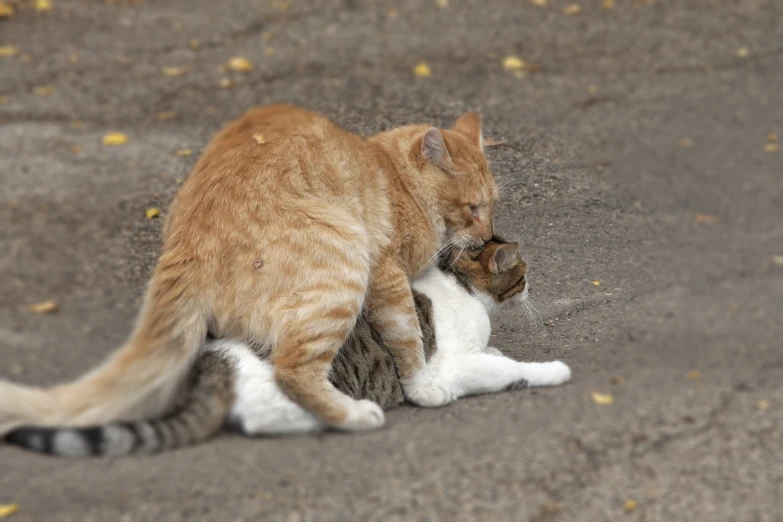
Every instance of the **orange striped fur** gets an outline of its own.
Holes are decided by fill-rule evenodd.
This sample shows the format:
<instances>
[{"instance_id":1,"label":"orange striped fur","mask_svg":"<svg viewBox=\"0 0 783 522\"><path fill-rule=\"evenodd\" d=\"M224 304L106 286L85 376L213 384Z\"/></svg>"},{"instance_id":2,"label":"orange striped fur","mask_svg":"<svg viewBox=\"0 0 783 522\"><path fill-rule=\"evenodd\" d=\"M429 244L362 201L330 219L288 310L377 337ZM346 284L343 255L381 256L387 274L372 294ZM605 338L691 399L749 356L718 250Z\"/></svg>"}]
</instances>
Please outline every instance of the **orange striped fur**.
<instances>
[{"instance_id":1,"label":"orange striped fur","mask_svg":"<svg viewBox=\"0 0 783 522\"><path fill-rule=\"evenodd\" d=\"M365 304L368 316L382 330L403 379L413 377L424 361L421 338L408 280L430 261L446 239L459 246L477 245L491 237L495 184L482 153L480 121L474 112L463 116L451 130L439 130L423 125L401 127L366 139L340 129L324 117L293 106L278 105L253 109L223 129L210 143L170 207L164 229L164 244L135 329L126 345L77 381L40 390L0 381L0 435L19 425L86 425L159 416L171 402L208 333L266 344L272 354L278 383L293 399L335 428L366 429L383 424L372 404L362 404L337 391L326 379L331 360L350 333Z\"/></svg>"}]
</instances>

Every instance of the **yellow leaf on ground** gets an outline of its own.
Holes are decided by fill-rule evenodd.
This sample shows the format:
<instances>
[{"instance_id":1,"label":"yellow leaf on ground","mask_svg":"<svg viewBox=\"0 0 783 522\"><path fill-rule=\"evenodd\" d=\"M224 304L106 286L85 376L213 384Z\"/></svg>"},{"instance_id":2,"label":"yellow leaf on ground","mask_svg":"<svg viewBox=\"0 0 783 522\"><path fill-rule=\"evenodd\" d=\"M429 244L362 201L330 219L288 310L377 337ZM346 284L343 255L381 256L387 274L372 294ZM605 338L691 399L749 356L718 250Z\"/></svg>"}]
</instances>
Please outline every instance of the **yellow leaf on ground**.
<instances>
[{"instance_id":1,"label":"yellow leaf on ground","mask_svg":"<svg viewBox=\"0 0 783 522\"><path fill-rule=\"evenodd\" d=\"M778 151L778 147L777 143L766 143L763 148L764 152L769 153L774 153Z\"/></svg>"},{"instance_id":2,"label":"yellow leaf on ground","mask_svg":"<svg viewBox=\"0 0 783 522\"><path fill-rule=\"evenodd\" d=\"M483 143L484 147L494 147L499 146L505 143L505 140L496 140L488 138L483 140Z\"/></svg>"},{"instance_id":3,"label":"yellow leaf on ground","mask_svg":"<svg viewBox=\"0 0 783 522\"><path fill-rule=\"evenodd\" d=\"M266 142L263 134L259 133L252 134L252 138L256 141L257 144L265 144Z\"/></svg>"},{"instance_id":4,"label":"yellow leaf on ground","mask_svg":"<svg viewBox=\"0 0 783 522\"><path fill-rule=\"evenodd\" d=\"M690 138L683 138L679 140L678 139L677 144L678 146L688 148L693 147L694 143Z\"/></svg>"},{"instance_id":5,"label":"yellow leaf on ground","mask_svg":"<svg viewBox=\"0 0 783 522\"><path fill-rule=\"evenodd\" d=\"M171 66L167 67L163 67L161 70L162 73L167 76L177 76L181 75L186 72L187 68L183 66Z\"/></svg>"},{"instance_id":6,"label":"yellow leaf on ground","mask_svg":"<svg viewBox=\"0 0 783 522\"><path fill-rule=\"evenodd\" d=\"M440 8L443 9L448 7L449 5L449 0L435 0L435 4Z\"/></svg>"},{"instance_id":7,"label":"yellow leaf on ground","mask_svg":"<svg viewBox=\"0 0 783 522\"><path fill-rule=\"evenodd\" d=\"M176 156L181 157L186 157L191 155L192 151L187 148L183 148L185 149L180 149L176 151Z\"/></svg>"},{"instance_id":8,"label":"yellow leaf on ground","mask_svg":"<svg viewBox=\"0 0 783 522\"><path fill-rule=\"evenodd\" d=\"M774 255L772 258L773 265L774 264L779 266L783 266L783 255Z\"/></svg>"},{"instance_id":9,"label":"yellow leaf on ground","mask_svg":"<svg viewBox=\"0 0 783 522\"><path fill-rule=\"evenodd\" d=\"M637 509L638 505L638 503L634 500L627 500L623 505L623 510L627 512L633 511L633 510Z\"/></svg>"},{"instance_id":10,"label":"yellow leaf on ground","mask_svg":"<svg viewBox=\"0 0 783 522\"><path fill-rule=\"evenodd\" d=\"M228 63L229 69L240 72L246 72L251 71L254 67L252 63L248 59L244 57L239 56L230 59Z\"/></svg>"},{"instance_id":11,"label":"yellow leaf on ground","mask_svg":"<svg viewBox=\"0 0 783 522\"><path fill-rule=\"evenodd\" d=\"M19 511L19 504L7 504L5 505L0 505L0 518L6 517L11 515Z\"/></svg>"},{"instance_id":12,"label":"yellow leaf on ground","mask_svg":"<svg viewBox=\"0 0 783 522\"><path fill-rule=\"evenodd\" d=\"M156 119L160 121L167 121L172 119L176 117L176 113L171 111L163 111L165 112L160 112L156 114Z\"/></svg>"},{"instance_id":13,"label":"yellow leaf on ground","mask_svg":"<svg viewBox=\"0 0 783 522\"><path fill-rule=\"evenodd\" d=\"M525 65L524 61L518 57L513 55L509 55L504 58L502 62L504 69L512 71L515 70L520 70L524 69Z\"/></svg>"},{"instance_id":14,"label":"yellow leaf on ground","mask_svg":"<svg viewBox=\"0 0 783 522\"><path fill-rule=\"evenodd\" d=\"M417 76L424 77L428 77L432 75L432 72L429 66L426 62L422 61L417 64L413 69L413 73Z\"/></svg>"},{"instance_id":15,"label":"yellow leaf on ground","mask_svg":"<svg viewBox=\"0 0 783 522\"><path fill-rule=\"evenodd\" d=\"M770 402L767 400L760 400L756 403L756 407L761 410L766 410L770 407Z\"/></svg>"},{"instance_id":16,"label":"yellow leaf on ground","mask_svg":"<svg viewBox=\"0 0 783 522\"><path fill-rule=\"evenodd\" d=\"M592 283L595 286L600 286L601 283L600 280L593 280Z\"/></svg>"},{"instance_id":17,"label":"yellow leaf on ground","mask_svg":"<svg viewBox=\"0 0 783 522\"><path fill-rule=\"evenodd\" d=\"M563 10L564 14L571 16L578 14L581 10L581 7L577 4L568 4Z\"/></svg>"},{"instance_id":18,"label":"yellow leaf on ground","mask_svg":"<svg viewBox=\"0 0 783 522\"><path fill-rule=\"evenodd\" d=\"M234 84L232 80L229 78L224 77L220 79L219 84L221 88L227 89L232 88Z\"/></svg>"},{"instance_id":19,"label":"yellow leaf on ground","mask_svg":"<svg viewBox=\"0 0 783 522\"><path fill-rule=\"evenodd\" d=\"M605 9L613 9L615 8L615 4L614 0L603 0L602 3L602 8Z\"/></svg>"},{"instance_id":20,"label":"yellow leaf on ground","mask_svg":"<svg viewBox=\"0 0 783 522\"><path fill-rule=\"evenodd\" d=\"M160 212L158 208L153 207L146 209L145 214L146 218L149 220L157 218L160 216Z\"/></svg>"},{"instance_id":21,"label":"yellow leaf on ground","mask_svg":"<svg viewBox=\"0 0 783 522\"><path fill-rule=\"evenodd\" d=\"M56 89L52 86L40 86L34 88L34 93L39 96L48 96L54 93Z\"/></svg>"},{"instance_id":22,"label":"yellow leaf on ground","mask_svg":"<svg viewBox=\"0 0 783 522\"><path fill-rule=\"evenodd\" d=\"M52 4L50 0L35 0L34 7L36 11L42 12L46 12L51 10L52 8Z\"/></svg>"},{"instance_id":23,"label":"yellow leaf on ground","mask_svg":"<svg viewBox=\"0 0 783 522\"><path fill-rule=\"evenodd\" d=\"M594 403L598 405L609 405L613 404L614 400L614 396L610 394L603 394L596 391L591 391L591 397Z\"/></svg>"},{"instance_id":24,"label":"yellow leaf on ground","mask_svg":"<svg viewBox=\"0 0 783 522\"><path fill-rule=\"evenodd\" d=\"M694 217L694 222L701 224L710 224L715 223L719 221L719 217L715 215L698 213Z\"/></svg>"},{"instance_id":25,"label":"yellow leaf on ground","mask_svg":"<svg viewBox=\"0 0 783 522\"><path fill-rule=\"evenodd\" d=\"M747 47L740 47L736 52L737 57L741 58L745 58L749 55L749 51Z\"/></svg>"},{"instance_id":26,"label":"yellow leaf on ground","mask_svg":"<svg viewBox=\"0 0 783 522\"><path fill-rule=\"evenodd\" d=\"M9 45L10 46L0 46L0 57L11 57L16 55L19 51L18 47Z\"/></svg>"},{"instance_id":27,"label":"yellow leaf on ground","mask_svg":"<svg viewBox=\"0 0 783 522\"><path fill-rule=\"evenodd\" d=\"M123 145L128 143L129 139L127 135L123 133L119 132L112 132L106 134L102 139L102 144L108 146L112 146Z\"/></svg>"},{"instance_id":28,"label":"yellow leaf on ground","mask_svg":"<svg viewBox=\"0 0 783 522\"><path fill-rule=\"evenodd\" d=\"M45 301L28 306L29 311L35 314L49 314L57 312L59 308L58 304L53 300L50 299Z\"/></svg>"},{"instance_id":29,"label":"yellow leaf on ground","mask_svg":"<svg viewBox=\"0 0 783 522\"><path fill-rule=\"evenodd\" d=\"M686 376L690 380L696 380L700 379L702 375L700 371L696 370L693 370L688 372Z\"/></svg>"},{"instance_id":30,"label":"yellow leaf on ground","mask_svg":"<svg viewBox=\"0 0 783 522\"><path fill-rule=\"evenodd\" d=\"M0 19L13 17L14 11L13 7L9 4L5 2L0 1Z\"/></svg>"}]
</instances>

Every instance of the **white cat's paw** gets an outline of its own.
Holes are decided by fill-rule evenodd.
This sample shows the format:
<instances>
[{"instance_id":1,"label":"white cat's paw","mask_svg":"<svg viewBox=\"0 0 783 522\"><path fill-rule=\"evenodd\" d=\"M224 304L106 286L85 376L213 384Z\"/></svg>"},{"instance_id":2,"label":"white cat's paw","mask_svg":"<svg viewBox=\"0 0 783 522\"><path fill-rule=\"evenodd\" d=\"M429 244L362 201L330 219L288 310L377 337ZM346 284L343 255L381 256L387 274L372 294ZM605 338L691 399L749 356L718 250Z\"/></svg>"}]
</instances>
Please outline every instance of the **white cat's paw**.
<instances>
[{"instance_id":1,"label":"white cat's paw","mask_svg":"<svg viewBox=\"0 0 783 522\"><path fill-rule=\"evenodd\" d=\"M552 362L539 363L535 378L530 380L530 386L553 386L562 384L569 381L571 377L571 369L564 363L560 361L550 361Z\"/></svg>"},{"instance_id":2,"label":"white cat's paw","mask_svg":"<svg viewBox=\"0 0 783 522\"><path fill-rule=\"evenodd\" d=\"M381 407L375 402L368 400L360 400L358 401L353 401L348 408L348 416L344 422L334 428L347 431L364 431L376 429L382 427L385 422L385 416Z\"/></svg>"},{"instance_id":3,"label":"white cat's paw","mask_svg":"<svg viewBox=\"0 0 783 522\"><path fill-rule=\"evenodd\" d=\"M485 349L485 353L499 356L503 356L503 354L499 349L492 347L488 347Z\"/></svg>"},{"instance_id":4,"label":"white cat's paw","mask_svg":"<svg viewBox=\"0 0 783 522\"><path fill-rule=\"evenodd\" d=\"M440 379L425 370L420 372L417 376L411 379L401 380L405 397L410 402L418 406L427 407L440 407L452 402L455 398L452 393L450 387Z\"/></svg>"}]
</instances>

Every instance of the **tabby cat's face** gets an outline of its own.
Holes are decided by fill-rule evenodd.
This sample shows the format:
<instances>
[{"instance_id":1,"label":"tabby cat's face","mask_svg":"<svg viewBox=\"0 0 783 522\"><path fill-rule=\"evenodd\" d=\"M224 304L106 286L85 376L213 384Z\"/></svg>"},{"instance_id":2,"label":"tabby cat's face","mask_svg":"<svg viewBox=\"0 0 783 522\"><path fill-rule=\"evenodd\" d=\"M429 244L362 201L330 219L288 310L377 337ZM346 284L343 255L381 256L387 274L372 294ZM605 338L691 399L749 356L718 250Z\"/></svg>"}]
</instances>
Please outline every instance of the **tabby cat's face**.
<instances>
[{"instance_id":1,"label":"tabby cat's face","mask_svg":"<svg viewBox=\"0 0 783 522\"><path fill-rule=\"evenodd\" d=\"M515 242L507 243L494 237L481 248L473 250L464 250L454 262L451 270L462 280L469 283L472 288L490 298L497 304L517 304L526 299L529 287L527 279L527 265L518 250L519 244Z\"/></svg>"}]
</instances>

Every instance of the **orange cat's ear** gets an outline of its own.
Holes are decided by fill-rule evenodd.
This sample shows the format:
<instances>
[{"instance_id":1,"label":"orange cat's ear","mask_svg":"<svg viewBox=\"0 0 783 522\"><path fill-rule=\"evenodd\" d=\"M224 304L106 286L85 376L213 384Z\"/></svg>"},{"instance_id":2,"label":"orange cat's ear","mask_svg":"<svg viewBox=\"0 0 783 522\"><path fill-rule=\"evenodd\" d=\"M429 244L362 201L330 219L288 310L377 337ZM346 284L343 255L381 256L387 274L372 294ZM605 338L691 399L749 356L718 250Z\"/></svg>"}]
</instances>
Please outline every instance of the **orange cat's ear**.
<instances>
[{"instance_id":1,"label":"orange cat's ear","mask_svg":"<svg viewBox=\"0 0 783 522\"><path fill-rule=\"evenodd\" d=\"M477 112L468 112L459 118L451 130L453 130L462 134L467 137L470 141L483 150L483 139L481 127L481 119Z\"/></svg>"},{"instance_id":2,"label":"orange cat's ear","mask_svg":"<svg viewBox=\"0 0 783 522\"><path fill-rule=\"evenodd\" d=\"M518 242L502 244L495 249L488 261L488 270L494 274L505 271L512 267L516 261L519 244Z\"/></svg>"},{"instance_id":3,"label":"orange cat's ear","mask_svg":"<svg viewBox=\"0 0 783 522\"><path fill-rule=\"evenodd\" d=\"M442 134L439 129L432 127L423 135L421 146L421 153L422 157L440 167L445 167L452 161L448 151Z\"/></svg>"}]
</instances>

